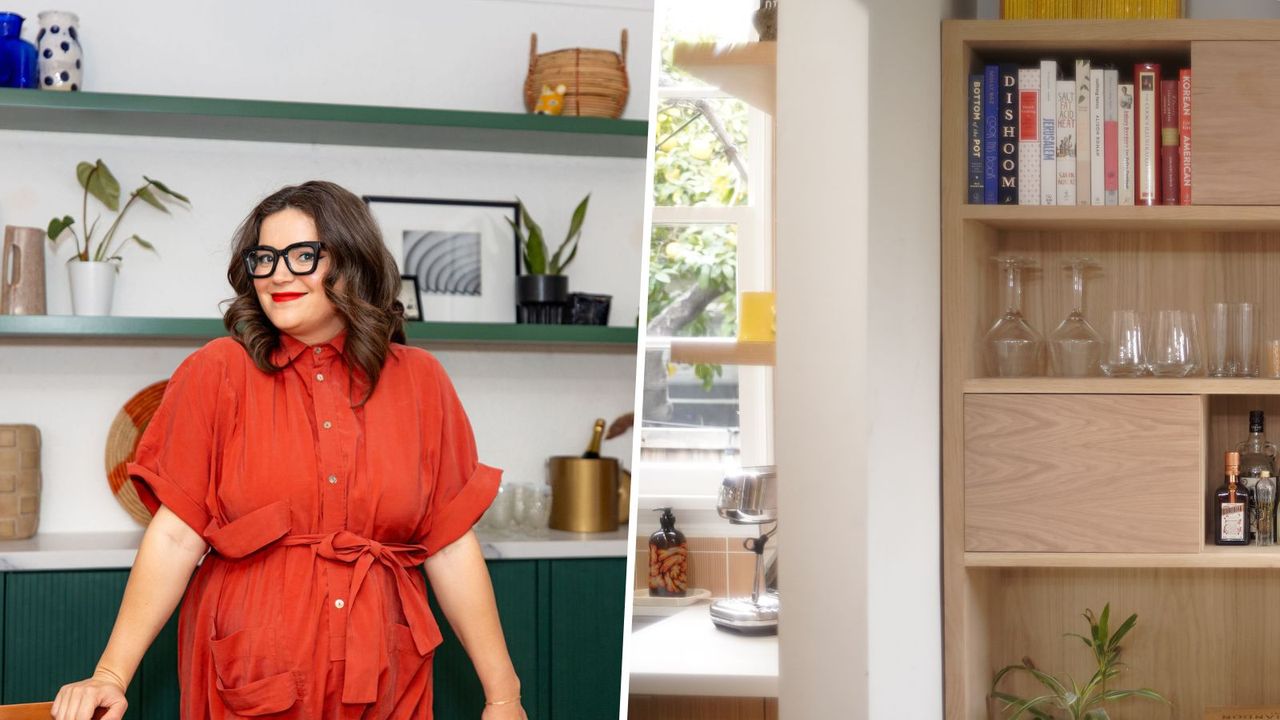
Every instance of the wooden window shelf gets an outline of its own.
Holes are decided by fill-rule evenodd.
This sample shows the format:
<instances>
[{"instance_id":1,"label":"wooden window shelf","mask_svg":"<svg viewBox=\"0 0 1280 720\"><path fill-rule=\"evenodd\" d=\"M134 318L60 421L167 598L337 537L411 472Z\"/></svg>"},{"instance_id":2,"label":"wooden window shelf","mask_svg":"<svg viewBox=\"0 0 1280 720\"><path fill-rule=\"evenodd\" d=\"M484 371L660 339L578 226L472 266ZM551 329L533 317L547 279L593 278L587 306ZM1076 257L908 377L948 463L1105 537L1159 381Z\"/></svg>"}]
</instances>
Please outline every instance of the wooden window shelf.
<instances>
[{"instance_id":1,"label":"wooden window shelf","mask_svg":"<svg viewBox=\"0 0 1280 720\"><path fill-rule=\"evenodd\" d=\"M963 384L965 394L1127 394L1150 395L1189 394L1206 395L1265 395L1280 394L1280 380L1252 378L1067 378L1046 377L1042 378L983 378L966 380Z\"/></svg>"},{"instance_id":2,"label":"wooden window shelf","mask_svg":"<svg viewBox=\"0 0 1280 720\"><path fill-rule=\"evenodd\" d=\"M677 338L671 340L671 363L693 364L698 363L739 365L771 366L775 364L776 348L775 342L762 342L740 341L734 339L706 338Z\"/></svg>"},{"instance_id":3,"label":"wooden window shelf","mask_svg":"<svg viewBox=\"0 0 1280 720\"><path fill-rule=\"evenodd\" d=\"M56 93L0 87L0 129L21 130L339 145L442 149L581 156L644 158L647 150L648 122L585 117L555 117L526 114L210 98L158 96L89 92Z\"/></svg>"},{"instance_id":4,"label":"wooden window shelf","mask_svg":"<svg viewBox=\"0 0 1280 720\"><path fill-rule=\"evenodd\" d=\"M569 349L581 349L602 353L635 353L638 329L631 327L481 323L409 322L406 326L406 335L411 344L496 347L510 346L516 349L554 351ZM95 340L210 340L227 334L220 318L171 318L34 315L30 316L0 316L0 342L16 339Z\"/></svg>"},{"instance_id":5,"label":"wooden window shelf","mask_svg":"<svg viewBox=\"0 0 1280 720\"><path fill-rule=\"evenodd\" d=\"M710 43L684 43L675 45L673 61L676 66L763 111L772 115L776 105L776 41L761 41L732 46L721 46Z\"/></svg>"}]
</instances>

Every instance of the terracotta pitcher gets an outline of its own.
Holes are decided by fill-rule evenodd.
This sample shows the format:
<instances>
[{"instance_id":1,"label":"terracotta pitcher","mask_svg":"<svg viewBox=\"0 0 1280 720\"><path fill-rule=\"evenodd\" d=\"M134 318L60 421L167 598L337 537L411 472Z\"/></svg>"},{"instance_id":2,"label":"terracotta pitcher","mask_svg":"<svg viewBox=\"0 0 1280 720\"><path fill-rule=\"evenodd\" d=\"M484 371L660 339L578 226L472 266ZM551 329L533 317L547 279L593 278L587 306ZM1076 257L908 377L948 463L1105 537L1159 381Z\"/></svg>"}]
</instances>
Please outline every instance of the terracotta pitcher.
<instances>
[{"instance_id":1,"label":"terracotta pitcher","mask_svg":"<svg viewBox=\"0 0 1280 720\"><path fill-rule=\"evenodd\" d=\"M46 313L44 246L45 231L39 228L12 226L5 226L3 260L0 264L0 314L21 315L42 315Z\"/></svg>"}]
</instances>

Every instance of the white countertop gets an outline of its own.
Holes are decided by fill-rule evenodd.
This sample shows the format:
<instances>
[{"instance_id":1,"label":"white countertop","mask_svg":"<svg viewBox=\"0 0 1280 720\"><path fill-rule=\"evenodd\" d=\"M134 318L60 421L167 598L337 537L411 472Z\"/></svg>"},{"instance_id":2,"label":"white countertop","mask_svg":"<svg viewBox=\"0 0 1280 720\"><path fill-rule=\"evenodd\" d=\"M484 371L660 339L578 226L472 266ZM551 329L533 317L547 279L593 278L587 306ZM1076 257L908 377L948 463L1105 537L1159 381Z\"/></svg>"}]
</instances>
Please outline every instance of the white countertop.
<instances>
[{"instance_id":1,"label":"white countertop","mask_svg":"<svg viewBox=\"0 0 1280 720\"><path fill-rule=\"evenodd\" d=\"M758 636L744 635L717 628L710 619L710 603L702 602L633 632L627 644L631 694L742 697L778 697L778 655L776 635Z\"/></svg>"},{"instance_id":2,"label":"white countertop","mask_svg":"<svg viewBox=\"0 0 1280 720\"><path fill-rule=\"evenodd\" d=\"M131 568L144 530L83 533L45 533L23 540L0 541L0 571L15 571ZM627 557L627 529L624 525L615 532L593 533L574 533L552 530L530 536L519 536L477 531L484 555L487 559L546 559L600 557Z\"/></svg>"}]
</instances>

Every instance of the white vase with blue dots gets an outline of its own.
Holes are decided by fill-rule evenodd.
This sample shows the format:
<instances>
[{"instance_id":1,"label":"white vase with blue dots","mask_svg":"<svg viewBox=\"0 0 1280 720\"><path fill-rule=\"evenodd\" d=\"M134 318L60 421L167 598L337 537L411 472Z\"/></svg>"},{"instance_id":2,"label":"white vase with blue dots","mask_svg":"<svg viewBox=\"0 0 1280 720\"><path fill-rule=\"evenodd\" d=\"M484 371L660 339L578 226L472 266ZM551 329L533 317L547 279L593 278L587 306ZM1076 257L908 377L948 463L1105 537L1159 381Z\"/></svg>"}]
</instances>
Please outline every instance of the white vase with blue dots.
<instances>
[{"instance_id":1,"label":"white vase with blue dots","mask_svg":"<svg viewBox=\"0 0 1280 720\"><path fill-rule=\"evenodd\" d=\"M45 11L38 14L40 26L37 43L39 86L41 90L79 91L82 86L82 68L83 54L79 40L78 15L64 11Z\"/></svg>"}]
</instances>

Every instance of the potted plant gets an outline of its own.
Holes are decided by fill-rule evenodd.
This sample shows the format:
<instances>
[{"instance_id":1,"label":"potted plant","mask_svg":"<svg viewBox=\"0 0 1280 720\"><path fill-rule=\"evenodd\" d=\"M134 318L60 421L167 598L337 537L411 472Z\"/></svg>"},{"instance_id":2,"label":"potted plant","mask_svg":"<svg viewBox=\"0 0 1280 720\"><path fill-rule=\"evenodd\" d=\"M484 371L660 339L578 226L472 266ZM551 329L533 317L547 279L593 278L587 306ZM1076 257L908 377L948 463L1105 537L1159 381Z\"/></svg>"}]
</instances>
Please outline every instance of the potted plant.
<instances>
[{"instance_id":1,"label":"potted plant","mask_svg":"<svg viewBox=\"0 0 1280 720\"><path fill-rule=\"evenodd\" d=\"M165 203L176 201L189 204L188 198L172 190L158 180L145 177L146 183L131 192L124 208L120 209L120 184L100 158L96 163L80 162L76 169L77 180L83 189L81 226L85 227L83 245L73 226L75 222L70 215L53 219L48 223L47 236L55 248L64 233L70 234L76 245L77 252L68 261L72 297L73 313L79 315L110 315L115 273L119 272L120 251L131 241L158 254L153 245L136 234L129 235L113 247L112 242L124 217L137 200L141 200L166 213L171 212ZM92 239L101 217L95 217L92 223L88 223L87 208L90 195L118 214L91 252Z\"/></svg>"},{"instance_id":2,"label":"potted plant","mask_svg":"<svg viewBox=\"0 0 1280 720\"><path fill-rule=\"evenodd\" d=\"M518 199L520 222L507 219L520 241L525 273L517 278L518 321L524 323L561 324L568 299L568 278L562 273L576 256L582 226L590 197L589 192L574 210L566 237L553 254L548 255L548 248L539 225L530 216L525 205Z\"/></svg>"},{"instance_id":3,"label":"potted plant","mask_svg":"<svg viewBox=\"0 0 1280 720\"><path fill-rule=\"evenodd\" d=\"M1132 697L1138 697L1169 703L1167 699L1152 689L1108 689L1107 684L1119 674L1124 664L1119 661L1120 650L1119 641L1136 625L1137 613L1129 616L1112 635L1109 631L1109 602L1097 618L1089 608L1083 614L1090 627L1090 637L1069 633L1065 636L1079 638L1094 656L1098 668L1083 687L1069 676L1064 680L1039 670L1030 658L1024 658L1021 664L1006 666L996 674L991 687L991 696L1004 703L1004 710L1011 713L1007 720L1016 720L1026 715L1042 720L1065 718L1072 720L1107 720L1111 717L1102 705L1107 702ZM1022 698L996 689L1004 676L1019 672L1029 674L1047 690L1034 698Z\"/></svg>"}]
</instances>

